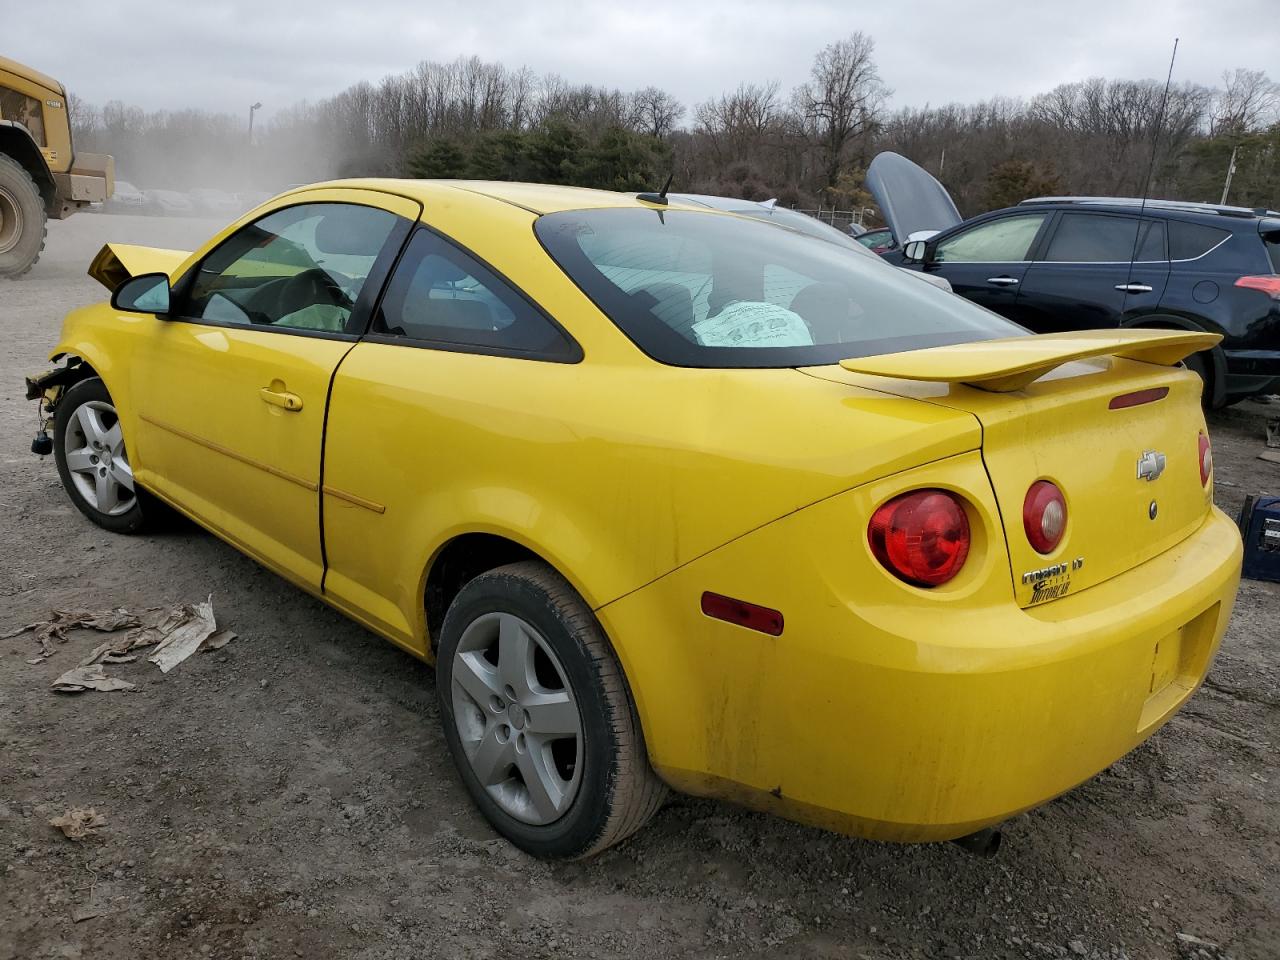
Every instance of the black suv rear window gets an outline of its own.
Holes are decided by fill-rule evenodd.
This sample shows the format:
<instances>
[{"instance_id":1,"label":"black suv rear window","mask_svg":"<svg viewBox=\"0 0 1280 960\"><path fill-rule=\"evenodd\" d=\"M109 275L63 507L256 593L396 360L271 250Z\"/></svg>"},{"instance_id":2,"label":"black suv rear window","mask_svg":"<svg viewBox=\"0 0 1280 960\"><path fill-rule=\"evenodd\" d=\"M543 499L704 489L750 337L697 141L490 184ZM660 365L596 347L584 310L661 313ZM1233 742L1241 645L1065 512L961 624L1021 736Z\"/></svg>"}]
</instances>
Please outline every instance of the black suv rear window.
<instances>
[{"instance_id":1,"label":"black suv rear window","mask_svg":"<svg viewBox=\"0 0 1280 960\"><path fill-rule=\"evenodd\" d=\"M1170 260L1187 260L1194 259L1210 251L1230 236L1230 231L1199 224L1182 221L1170 220L1168 226Z\"/></svg>"},{"instance_id":2,"label":"black suv rear window","mask_svg":"<svg viewBox=\"0 0 1280 960\"><path fill-rule=\"evenodd\" d=\"M1025 334L1022 328L883 262L773 224L706 211L610 208L546 214L535 222L536 235L559 266L627 336L652 358L672 365L698 367L786 367L834 363L842 359Z\"/></svg>"},{"instance_id":3,"label":"black suv rear window","mask_svg":"<svg viewBox=\"0 0 1280 960\"><path fill-rule=\"evenodd\" d=\"M1272 266L1273 272L1280 273L1280 234L1271 234L1263 236L1264 241Z\"/></svg>"}]
</instances>

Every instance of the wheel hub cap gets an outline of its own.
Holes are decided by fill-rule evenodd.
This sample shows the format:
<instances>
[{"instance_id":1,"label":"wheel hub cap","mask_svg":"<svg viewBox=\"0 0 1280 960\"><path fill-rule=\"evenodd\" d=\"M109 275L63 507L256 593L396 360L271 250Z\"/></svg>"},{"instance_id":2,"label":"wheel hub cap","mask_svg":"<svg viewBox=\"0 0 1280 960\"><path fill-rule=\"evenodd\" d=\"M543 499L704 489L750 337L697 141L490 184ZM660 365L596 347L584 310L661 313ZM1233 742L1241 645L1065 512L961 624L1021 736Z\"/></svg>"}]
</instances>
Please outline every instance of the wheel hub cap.
<instances>
[{"instance_id":1,"label":"wheel hub cap","mask_svg":"<svg viewBox=\"0 0 1280 960\"><path fill-rule=\"evenodd\" d=\"M502 810L520 821L541 826L558 820L570 808L580 786L583 749L583 732L580 712L562 665L537 629L513 614L495 612L480 616L465 629L453 658L451 690L455 726L472 772Z\"/></svg>"},{"instance_id":2,"label":"wheel hub cap","mask_svg":"<svg viewBox=\"0 0 1280 960\"><path fill-rule=\"evenodd\" d=\"M103 401L88 401L76 409L66 426L61 442L69 475L76 490L90 506L103 513L114 516L126 513L135 503L133 476L125 449L117 413L111 404Z\"/></svg>"}]
</instances>

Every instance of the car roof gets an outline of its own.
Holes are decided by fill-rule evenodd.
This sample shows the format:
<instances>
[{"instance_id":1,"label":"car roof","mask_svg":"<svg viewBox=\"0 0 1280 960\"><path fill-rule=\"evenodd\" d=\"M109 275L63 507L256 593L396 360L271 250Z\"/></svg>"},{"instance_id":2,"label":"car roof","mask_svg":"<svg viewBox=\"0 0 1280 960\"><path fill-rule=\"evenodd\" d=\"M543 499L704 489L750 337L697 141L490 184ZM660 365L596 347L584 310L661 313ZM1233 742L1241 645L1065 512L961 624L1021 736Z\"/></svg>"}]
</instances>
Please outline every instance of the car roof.
<instances>
[{"instance_id":1,"label":"car roof","mask_svg":"<svg viewBox=\"0 0 1280 960\"><path fill-rule=\"evenodd\" d=\"M1044 196L1021 201L1020 206L1035 205L1111 207L1131 212L1133 207L1144 207L1147 211L1189 213L1220 217L1228 217L1248 219L1280 215L1264 208L1250 208L1200 202L1120 197L1078 196Z\"/></svg>"},{"instance_id":2,"label":"car roof","mask_svg":"<svg viewBox=\"0 0 1280 960\"><path fill-rule=\"evenodd\" d=\"M325 188L351 188L377 190L403 196L424 203L440 199L441 188L465 191L508 203L537 214L596 208L627 208L656 209L654 204L638 200L635 195L588 188L504 181L440 180L369 178L316 183L300 188L299 192Z\"/></svg>"}]
</instances>

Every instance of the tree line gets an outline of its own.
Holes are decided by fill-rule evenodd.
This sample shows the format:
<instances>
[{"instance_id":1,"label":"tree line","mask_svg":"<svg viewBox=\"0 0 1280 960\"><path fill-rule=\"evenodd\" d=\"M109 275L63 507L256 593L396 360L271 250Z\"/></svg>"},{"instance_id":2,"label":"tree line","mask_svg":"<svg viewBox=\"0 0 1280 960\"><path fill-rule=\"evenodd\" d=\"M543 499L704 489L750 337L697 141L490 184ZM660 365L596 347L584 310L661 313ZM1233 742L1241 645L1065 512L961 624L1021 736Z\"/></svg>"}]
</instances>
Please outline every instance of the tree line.
<instances>
[{"instance_id":1,"label":"tree line","mask_svg":"<svg viewBox=\"0 0 1280 960\"><path fill-rule=\"evenodd\" d=\"M656 188L672 174L675 190L859 210L872 205L863 187L866 165L882 149L904 153L940 178L966 215L1042 194L1140 195L1149 183L1151 197L1218 201L1233 153L1236 159L1228 202L1249 206L1280 205L1280 87L1262 71L1239 68L1224 74L1218 87L1183 82L1169 88L1154 80L1088 78L1025 99L998 98L974 104L889 108L891 94L878 72L873 38L857 32L817 52L807 81L785 92L777 82L747 82L689 108L659 86L624 92L469 57L446 63L424 62L404 73L355 85L330 98L290 106L248 136L246 119L194 110L148 112L116 102L97 107L70 97L77 146L114 153L121 176L145 187L216 186L276 190L290 183L349 176L403 176L533 180L631 191Z\"/></svg>"}]
</instances>

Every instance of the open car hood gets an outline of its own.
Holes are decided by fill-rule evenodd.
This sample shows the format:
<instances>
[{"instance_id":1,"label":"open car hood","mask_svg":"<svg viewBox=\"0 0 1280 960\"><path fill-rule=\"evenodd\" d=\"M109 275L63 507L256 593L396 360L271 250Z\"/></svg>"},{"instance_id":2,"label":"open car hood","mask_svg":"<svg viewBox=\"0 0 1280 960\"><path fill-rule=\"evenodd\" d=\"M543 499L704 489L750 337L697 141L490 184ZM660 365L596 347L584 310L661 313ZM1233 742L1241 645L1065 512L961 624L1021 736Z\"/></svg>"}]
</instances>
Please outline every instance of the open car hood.
<instances>
[{"instance_id":1,"label":"open car hood","mask_svg":"<svg viewBox=\"0 0 1280 960\"><path fill-rule=\"evenodd\" d=\"M921 231L941 231L960 223L962 219L950 195L940 182L917 164L894 152L882 152L875 157L867 170L866 186L873 196L898 244L906 243L911 234Z\"/></svg>"},{"instance_id":2,"label":"open car hood","mask_svg":"<svg viewBox=\"0 0 1280 960\"><path fill-rule=\"evenodd\" d=\"M1129 330L1105 330L1037 335L972 342L841 361L842 368L854 372L906 380L961 383L992 392L1004 393L1020 390L1050 371L1068 362L1109 355L1170 367L1191 354L1212 347L1222 339L1220 335L1146 329Z\"/></svg>"},{"instance_id":3,"label":"open car hood","mask_svg":"<svg viewBox=\"0 0 1280 960\"><path fill-rule=\"evenodd\" d=\"M95 255L87 274L97 280L112 293L122 282L133 277L149 273L166 273L172 281L177 271L190 255L190 252L116 243L108 243Z\"/></svg>"}]
</instances>

